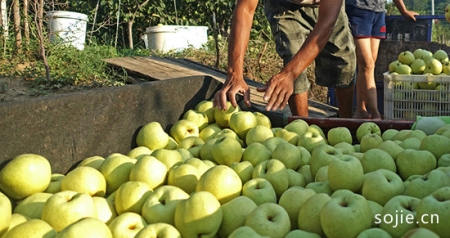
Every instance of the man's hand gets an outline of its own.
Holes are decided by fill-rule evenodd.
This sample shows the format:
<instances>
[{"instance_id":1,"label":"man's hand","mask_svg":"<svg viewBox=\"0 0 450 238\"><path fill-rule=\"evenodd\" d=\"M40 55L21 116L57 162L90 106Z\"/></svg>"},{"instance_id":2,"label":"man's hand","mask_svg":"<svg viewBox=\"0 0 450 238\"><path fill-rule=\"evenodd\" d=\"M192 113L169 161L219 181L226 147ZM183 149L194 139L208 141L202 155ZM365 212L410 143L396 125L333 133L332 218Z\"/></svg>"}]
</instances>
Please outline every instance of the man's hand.
<instances>
[{"instance_id":1,"label":"man's hand","mask_svg":"<svg viewBox=\"0 0 450 238\"><path fill-rule=\"evenodd\" d=\"M218 108L222 110L227 110L227 100L236 108L238 106L236 100L236 94L239 93L243 94L245 104L249 107L251 106L250 101L250 93L249 88L243 78L239 79L231 77L225 81L224 85L221 90L218 91L214 96L213 102L213 106Z\"/></svg>"},{"instance_id":2,"label":"man's hand","mask_svg":"<svg viewBox=\"0 0 450 238\"><path fill-rule=\"evenodd\" d=\"M279 73L275 75L268 81L266 85L256 89L260 92L265 92L263 99L267 102L266 110L269 111L273 110L274 111L278 109L278 108L283 109L287 104L290 97L293 93L294 85L295 78L290 74Z\"/></svg>"}]
</instances>

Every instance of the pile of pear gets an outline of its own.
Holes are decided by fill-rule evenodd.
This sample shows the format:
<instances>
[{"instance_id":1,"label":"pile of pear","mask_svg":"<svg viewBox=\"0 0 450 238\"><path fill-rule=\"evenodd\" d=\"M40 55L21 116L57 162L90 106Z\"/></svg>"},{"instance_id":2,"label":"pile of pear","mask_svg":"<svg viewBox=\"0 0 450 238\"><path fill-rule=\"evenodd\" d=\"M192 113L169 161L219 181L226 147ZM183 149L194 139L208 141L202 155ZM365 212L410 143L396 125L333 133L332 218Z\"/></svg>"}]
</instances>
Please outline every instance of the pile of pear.
<instances>
[{"instance_id":1,"label":"pile of pear","mask_svg":"<svg viewBox=\"0 0 450 238\"><path fill-rule=\"evenodd\" d=\"M301 119L296 119L282 127L273 127L269 117L262 113L242 110L239 106L233 107L229 101L227 110L218 110L209 99L188 110L166 132L158 121L150 121L139 129L136 138L137 147L125 152L106 155L93 155L80 161L64 174L54 173L48 159L38 154L21 154L7 162L0 171L0 238L19 237L221 237L271 237L275 238L308 237L450 237L450 125L435 123L425 131L408 129L381 131L378 125L373 121L363 122L353 134L347 127L336 127L325 130Z\"/></svg>"}]
</instances>

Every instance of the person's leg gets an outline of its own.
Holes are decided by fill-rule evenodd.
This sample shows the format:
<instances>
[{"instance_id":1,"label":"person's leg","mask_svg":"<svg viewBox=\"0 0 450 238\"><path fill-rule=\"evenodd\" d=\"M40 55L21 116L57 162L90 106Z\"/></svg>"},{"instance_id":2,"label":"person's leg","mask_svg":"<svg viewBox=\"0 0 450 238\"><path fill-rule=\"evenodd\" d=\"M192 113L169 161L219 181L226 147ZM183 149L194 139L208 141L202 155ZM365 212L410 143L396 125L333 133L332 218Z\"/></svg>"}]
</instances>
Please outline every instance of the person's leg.
<instances>
[{"instance_id":1,"label":"person's leg","mask_svg":"<svg viewBox=\"0 0 450 238\"><path fill-rule=\"evenodd\" d=\"M339 109L339 117L344 118L351 118L352 116L352 108L354 91L355 86L349 86L351 87L343 88L335 88L336 97L338 102L338 105L344 105L338 107Z\"/></svg>"},{"instance_id":2,"label":"person's leg","mask_svg":"<svg viewBox=\"0 0 450 238\"><path fill-rule=\"evenodd\" d=\"M287 64L294 56L302 46L307 36L312 29L317 19L317 8L304 7L291 3L275 0L267 0L265 4L265 10L266 16L271 26L272 34L273 34L277 52L282 59L284 64ZM292 115L307 117L308 115L308 91L310 84L307 78L307 70L305 69L299 76L295 82L293 95L289 99L288 104Z\"/></svg>"},{"instance_id":3,"label":"person's leg","mask_svg":"<svg viewBox=\"0 0 450 238\"><path fill-rule=\"evenodd\" d=\"M358 68L356 85L357 95L357 103L354 118L365 118L380 119L381 116L378 110L377 99L377 92L375 80L374 75L375 63L377 56L378 49L380 40L375 38L356 38L355 41L356 46L357 62Z\"/></svg>"},{"instance_id":4,"label":"person's leg","mask_svg":"<svg viewBox=\"0 0 450 238\"><path fill-rule=\"evenodd\" d=\"M292 115L302 116L303 117L307 117L309 116L308 103L308 94L307 92L303 92L305 93L294 94L290 97L288 102Z\"/></svg>"},{"instance_id":5,"label":"person's leg","mask_svg":"<svg viewBox=\"0 0 450 238\"><path fill-rule=\"evenodd\" d=\"M339 117L344 118L352 118L353 101L355 78L354 78L356 66L355 45L352 37L344 7L342 5L341 12L329 41L316 59L316 67L315 71L316 75L316 84L327 87L333 87L336 94L339 111Z\"/></svg>"}]
</instances>

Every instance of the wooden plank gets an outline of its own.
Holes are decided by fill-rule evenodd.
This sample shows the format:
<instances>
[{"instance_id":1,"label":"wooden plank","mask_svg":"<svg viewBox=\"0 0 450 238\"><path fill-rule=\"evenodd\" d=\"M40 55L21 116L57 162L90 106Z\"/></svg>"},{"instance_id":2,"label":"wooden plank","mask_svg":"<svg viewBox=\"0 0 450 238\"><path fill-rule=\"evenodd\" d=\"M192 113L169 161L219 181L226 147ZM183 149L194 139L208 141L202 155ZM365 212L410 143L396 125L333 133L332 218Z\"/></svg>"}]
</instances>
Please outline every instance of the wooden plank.
<instances>
[{"instance_id":1,"label":"wooden plank","mask_svg":"<svg viewBox=\"0 0 450 238\"><path fill-rule=\"evenodd\" d=\"M145 57L126 57L105 59L106 62L116 67L125 69L130 75L134 75L152 80L162 80L185 77L192 76L209 76L221 82L226 81L226 72L187 59L173 58L165 58L150 56ZM327 118L332 117L336 117L338 110L332 106L311 100L309 100L309 111L310 117L323 117ZM259 107L263 111L267 103L263 99L264 92L259 92L255 89L264 84L245 78L246 81L250 89L250 96L252 103ZM279 112L281 112L287 115L292 115L288 107L287 107Z\"/></svg>"}]
</instances>

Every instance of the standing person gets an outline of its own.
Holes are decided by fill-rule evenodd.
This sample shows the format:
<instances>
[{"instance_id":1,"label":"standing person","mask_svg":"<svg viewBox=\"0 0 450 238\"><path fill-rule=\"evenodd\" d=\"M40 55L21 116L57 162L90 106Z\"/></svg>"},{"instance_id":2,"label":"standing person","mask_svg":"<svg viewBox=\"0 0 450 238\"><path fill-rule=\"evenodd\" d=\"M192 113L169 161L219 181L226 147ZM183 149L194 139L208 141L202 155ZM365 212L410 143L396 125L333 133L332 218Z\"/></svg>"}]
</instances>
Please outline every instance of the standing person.
<instances>
[{"instance_id":1,"label":"standing person","mask_svg":"<svg viewBox=\"0 0 450 238\"><path fill-rule=\"evenodd\" d=\"M382 119L378 109L377 100L377 93L374 73L375 65L377 59L380 39L386 39L385 8L385 0L345 0L346 12L348 16L352 33L356 47L357 69L356 90L356 106L354 118L365 119ZM415 21L416 12L407 10L402 0L393 0L400 13L405 17Z\"/></svg>"},{"instance_id":2,"label":"standing person","mask_svg":"<svg viewBox=\"0 0 450 238\"><path fill-rule=\"evenodd\" d=\"M315 60L316 83L321 86L334 87L336 92L339 108L339 117L351 117L354 87L354 75L356 66L355 53L355 47L349 27L348 21L345 11L343 0L292 0L265 0L265 14L270 24L276 45L277 52L284 61L284 66L280 72L270 78L265 85L257 90L265 93L263 99L267 102L266 111L282 109L289 103L292 115L303 116L308 116L308 90L310 85L306 73L307 67ZM218 91L214 97L214 105L225 111L227 99L233 106L237 105L235 95L242 92L246 104L250 107L250 92L243 76L243 63L252 25L254 14L259 0L238 0L233 14L228 50L228 61L227 78L222 89Z\"/></svg>"}]
</instances>

